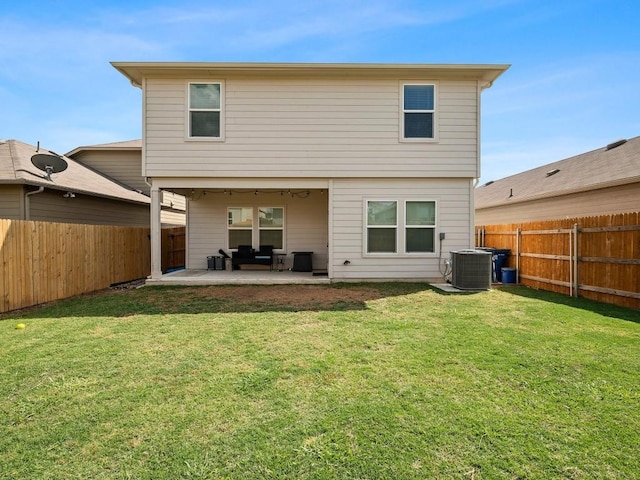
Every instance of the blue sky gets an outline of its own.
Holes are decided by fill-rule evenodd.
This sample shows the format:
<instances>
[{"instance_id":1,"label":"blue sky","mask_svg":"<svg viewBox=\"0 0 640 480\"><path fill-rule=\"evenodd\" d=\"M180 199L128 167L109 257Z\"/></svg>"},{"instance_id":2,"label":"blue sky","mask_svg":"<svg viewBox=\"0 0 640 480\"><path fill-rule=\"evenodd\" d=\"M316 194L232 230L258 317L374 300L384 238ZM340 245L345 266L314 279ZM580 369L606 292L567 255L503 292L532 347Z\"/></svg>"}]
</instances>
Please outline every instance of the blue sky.
<instances>
[{"instance_id":1,"label":"blue sky","mask_svg":"<svg viewBox=\"0 0 640 480\"><path fill-rule=\"evenodd\" d=\"M115 0L104 2L23 0L3 7L0 16L0 139L16 139L64 153L78 146L140 138L141 134L141 92L110 66L109 61L238 61L279 62L470 63L505 63L513 65L482 97L482 183L598 148L618 139L640 136L640 2L633 0L458 0L438 1L368 0L286 1L282 0L216 1Z\"/></svg>"}]
</instances>

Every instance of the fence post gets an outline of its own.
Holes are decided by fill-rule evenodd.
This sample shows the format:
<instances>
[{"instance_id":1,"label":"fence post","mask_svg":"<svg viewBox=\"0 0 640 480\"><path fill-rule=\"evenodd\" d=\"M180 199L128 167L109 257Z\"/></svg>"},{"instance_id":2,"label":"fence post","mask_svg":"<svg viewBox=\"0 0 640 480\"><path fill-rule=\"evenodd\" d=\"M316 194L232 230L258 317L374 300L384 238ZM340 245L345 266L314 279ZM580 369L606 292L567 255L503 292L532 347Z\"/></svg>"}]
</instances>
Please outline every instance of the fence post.
<instances>
[{"instance_id":1,"label":"fence post","mask_svg":"<svg viewBox=\"0 0 640 480\"><path fill-rule=\"evenodd\" d=\"M573 233L573 229L568 231L569 245L569 294L572 298L574 295L574 291L573 293L574 288L573 261L573 241L572 237Z\"/></svg>"},{"instance_id":2,"label":"fence post","mask_svg":"<svg viewBox=\"0 0 640 480\"><path fill-rule=\"evenodd\" d=\"M610 215L495 225L489 225L490 245L497 247L509 247L513 250L508 265L517 268L516 283L537 288L569 294L573 297L587 298L636 309L640 308L640 260L636 246L640 245L640 211L624 214ZM480 245L484 245L483 238L486 230L479 226L476 233ZM504 245L508 232L510 245ZM570 238L564 239L565 233Z\"/></svg>"},{"instance_id":3,"label":"fence post","mask_svg":"<svg viewBox=\"0 0 640 480\"><path fill-rule=\"evenodd\" d=\"M579 295L578 288L579 290L579 272L578 268L579 264L579 258L578 249L579 245L578 238L579 231L577 223L574 223L573 229L574 237L574 260L573 258L574 264L574 296L577 298Z\"/></svg>"},{"instance_id":4,"label":"fence post","mask_svg":"<svg viewBox=\"0 0 640 480\"><path fill-rule=\"evenodd\" d=\"M476 230L476 247L481 247L485 246L484 243L484 235L485 229L483 225Z\"/></svg>"},{"instance_id":5,"label":"fence post","mask_svg":"<svg viewBox=\"0 0 640 480\"><path fill-rule=\"evenodd\" d=\"M516 272L516 284L519 284L519 280L521 272L520 271L520 250L521 232L521 228L517 226L516 233L516 266L515 264Z\"/></svg>"}]
</instances>

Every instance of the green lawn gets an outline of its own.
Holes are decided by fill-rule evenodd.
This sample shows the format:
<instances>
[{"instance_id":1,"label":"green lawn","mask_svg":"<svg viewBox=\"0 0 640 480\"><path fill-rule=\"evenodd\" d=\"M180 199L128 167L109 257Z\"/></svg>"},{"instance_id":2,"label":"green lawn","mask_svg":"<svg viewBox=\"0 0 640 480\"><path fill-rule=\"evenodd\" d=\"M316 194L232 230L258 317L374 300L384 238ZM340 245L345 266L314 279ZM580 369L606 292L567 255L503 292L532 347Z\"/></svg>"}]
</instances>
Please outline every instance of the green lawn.
<instances>
[{"instance_id":1,"label":"green lawn","mask_svg":"<svg viewBox=\"0 0 640 480\"><path fill-rule=\"evenodd\" d=\"M640 479L640 312L516 287L473 294L444 295L423 284L382 284L294 287L147 287L68 300L0 320L0 479L34 479Z\"/></svg>"}]
</instances>

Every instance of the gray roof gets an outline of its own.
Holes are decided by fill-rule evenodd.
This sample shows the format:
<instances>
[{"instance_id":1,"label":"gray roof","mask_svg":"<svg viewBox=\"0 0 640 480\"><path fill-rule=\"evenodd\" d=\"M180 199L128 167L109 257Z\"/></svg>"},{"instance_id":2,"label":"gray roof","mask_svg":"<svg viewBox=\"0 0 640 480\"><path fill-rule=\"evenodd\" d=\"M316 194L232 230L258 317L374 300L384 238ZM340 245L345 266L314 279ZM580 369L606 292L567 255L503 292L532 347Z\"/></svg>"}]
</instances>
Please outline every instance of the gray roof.
<instances>
[{"instance_id":1,"label":"gray roof","mask_svg":"<svg viewBox=\"0 0 640 480\"><path fill-rule=\"evenodd\" d=\"M126 185L115 181L98 172L68 157L60 156L66 161L68 166L66 170L51 175L51 180L47 180L45 173L36 168L31 162L31 158L35 153L59 155L41 147L36 153L36 147L16 140L0 141L0 184L23 184L37 186L43 186L47 188L100 197L136 203L149 204L151 200L147 196Z\"/></svg>"},{"instance_id":2,"label":"gray roof","mask_svg":"<svg viewBox=\"0 0 640 480\"><path fill-rule=\"evenodd\" d=\"M596 150L562 160L479 186L475 190L475 208L479 209L512 204L527 201L558 196L631 183L640 182L640 137L635 137L618 145L622 140Z\"/></svg>"},{"instance_id":3,"label":"gray roof","mask_svg":"<svg viewBox=\"0 0 640 480\"><path fill-rule=\"evenodd\" d=\"M115 151L133 151L142 149L142 139L136 139L134 140L123 141L117 142L91 145L78 147L67 153L66 156L71 157L83 151L102 151L106 150Z\"/></svg>"}]
</instances>

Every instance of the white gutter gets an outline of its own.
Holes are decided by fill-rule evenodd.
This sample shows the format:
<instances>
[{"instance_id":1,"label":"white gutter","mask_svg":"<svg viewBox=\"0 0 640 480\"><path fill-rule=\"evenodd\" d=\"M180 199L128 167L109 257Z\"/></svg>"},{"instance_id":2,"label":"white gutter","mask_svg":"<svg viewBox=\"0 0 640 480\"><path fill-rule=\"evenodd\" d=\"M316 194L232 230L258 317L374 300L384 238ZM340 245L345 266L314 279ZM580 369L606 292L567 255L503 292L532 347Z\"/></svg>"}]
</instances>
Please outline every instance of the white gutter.
<instances>
[{"instance_id":1,"label":"white gutter","mask_svg":"<svg viewBox=\"0 0 640 480\"><path fill-rule=\"evenodd\" d=\"M24 209L25 207L24 216L24 220L30 220L30 201L29 197L33 195L38 194L43 192L45 187L41 186L37 190L25 193L25 198Z\"/></svg>"}]
</instances>

